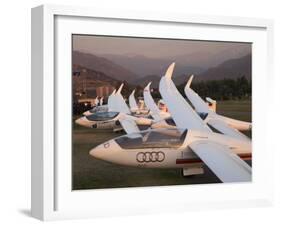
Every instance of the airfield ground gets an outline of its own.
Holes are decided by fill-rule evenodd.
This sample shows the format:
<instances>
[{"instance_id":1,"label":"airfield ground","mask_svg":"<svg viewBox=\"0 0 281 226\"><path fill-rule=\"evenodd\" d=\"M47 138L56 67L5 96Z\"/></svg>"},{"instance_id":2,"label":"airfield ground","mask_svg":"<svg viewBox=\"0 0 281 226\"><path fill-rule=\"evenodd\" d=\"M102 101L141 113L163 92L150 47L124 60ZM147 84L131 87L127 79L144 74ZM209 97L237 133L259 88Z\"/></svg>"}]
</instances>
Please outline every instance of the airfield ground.
<instances>
[{"instance_id":1,"label":"airfield ground","mask_svg":"<svg viewBox=\"0 0 281 226\"><path fill-rule=\"evenodd\" d=\"M169 185L203 184L212 183L220 183L220 180L205 166L205 174L188 177L183 177L181 174L181 169L148 169L122 166L105 162L94 158L89 155L89 150L103 142L118 136L122 135L122 133L115 133L111 131L97 131L80 126L73 123L72 168L72 186L73 190L82 189L118 188L125 187L150 186ZM247 121L251 121L251 101L225 101L217 103L217 113L234 118ZM251 137L251 131L245 134ZM73 122L77 117L77 116L73 118Z\"/></svg>"}]
</instances>

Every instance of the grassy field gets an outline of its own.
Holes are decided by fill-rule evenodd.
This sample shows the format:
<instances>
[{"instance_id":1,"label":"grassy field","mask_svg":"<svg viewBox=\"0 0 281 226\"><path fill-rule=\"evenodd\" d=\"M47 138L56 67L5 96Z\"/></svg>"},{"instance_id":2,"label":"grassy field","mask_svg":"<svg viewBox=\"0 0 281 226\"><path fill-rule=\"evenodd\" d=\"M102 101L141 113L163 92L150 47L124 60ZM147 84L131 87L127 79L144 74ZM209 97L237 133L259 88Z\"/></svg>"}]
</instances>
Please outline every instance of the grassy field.
<instances>
[{"instance_id":1,"label":"grassy field","mask_svg":"<svg viewBox=\"0 0 281 226\"><path fill-rule=\"evenodd\" d=\"M103 142L118 136L122 135L122 133L114 133L110 131L97 131L79 126L73 123L72 168L72 187L74 190L79 189L117 188L124 187L148 186L171 185L199 184L212 183L220 183L220 180L205 166L205 174L188 177L182 177L180 169L149 169L121 166L105 162L94 158L89 155L89 150ZM251 101L225 101L217 103L217 112L223 115L247 121L251 121ZM249 132L247 135L252 136Z\"/></svg>"}]
</instances>

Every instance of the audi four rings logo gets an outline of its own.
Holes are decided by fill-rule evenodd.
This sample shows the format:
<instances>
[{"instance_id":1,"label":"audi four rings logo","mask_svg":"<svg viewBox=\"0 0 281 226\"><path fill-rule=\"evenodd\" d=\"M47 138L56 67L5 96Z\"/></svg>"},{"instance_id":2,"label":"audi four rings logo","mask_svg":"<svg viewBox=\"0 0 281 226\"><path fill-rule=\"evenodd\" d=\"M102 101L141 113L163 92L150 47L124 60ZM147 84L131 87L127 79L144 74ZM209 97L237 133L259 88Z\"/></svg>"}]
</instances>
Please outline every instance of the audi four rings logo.
<instances>
[{"instance_id":1,"label":"audi four rings logo","mask_svg":"<svg viewBox=\"0 0 281 226\"><path fill-rule=\"evenodd\" d=\"M142 163L156 162L160 162L164 161L165 157L165 154L161 151L157 152L139 152L136 156L136 158L137 162Z\"/></svg>"}]
</instances>

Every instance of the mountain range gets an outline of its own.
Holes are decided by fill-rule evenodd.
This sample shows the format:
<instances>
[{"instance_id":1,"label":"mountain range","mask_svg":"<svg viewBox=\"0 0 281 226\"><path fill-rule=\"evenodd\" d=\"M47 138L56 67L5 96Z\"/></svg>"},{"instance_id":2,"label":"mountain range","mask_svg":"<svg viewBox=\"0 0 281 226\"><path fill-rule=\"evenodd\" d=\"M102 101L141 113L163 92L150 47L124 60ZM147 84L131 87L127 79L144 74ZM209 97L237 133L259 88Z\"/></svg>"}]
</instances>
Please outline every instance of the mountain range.
<instances>
[{"instance_id":1,"label":"mountain range","mask_svg":"<svg viewBox=\"0 0 281 226\"><path fill-rule=\"evenodd\" d=\"M93 83L96 80L100 82L108 83L120 81L125 81L133 85L145 86L148 82L152 81L152 87L158 87L160 76L164 74L167 67L171 62L171 60L163 59L151 59L141 56L122 57L114 58L113 55L102 56L102 57L91 54L73 51L73 57L72 59L75 70L79 70L86 69L90 70L87 76L88 80L90 79ZM252 74L251 63L252 60L251 53L243 56L237 57L230 59L229 58L214 66L206 68L203 68L195 66L190 67L186 65L176 62L176 64L173 79L177 86L187 81L188 77L192 74L196 75L196 81L201 80L214 80L218 79L231 78L233 79L239 77L244 76L248 79L251 79L251 72ZM157 71L157 73L152 73L144 74L149 71ZM213 63L218 61L218 59L210 59ZM242 53L233 53L229 55L239 55ZM203 62L204 62L203 58L201 57Z\"/></svg>"},{"instance_id":2,"label":"mountain range","mask_svg":"<svg viewBox=\"0 0 281 226\"><path fill-rule=\"evenodd\" d=\"M167 68L167 65L171 64L173 61L177 62L177 66L175 69L174 73L177 75L182 75L188 73L200 73L207 69L205 68L207 67L198 65L199 66L193 66L192 64L188 64L181 60L179 60L184 57L182 55L178 58L180 59L175 58L168 59L162 58L164 59L158 58L151 58L140 55L129 55L131 56L123 55L111 55L109 54L105 55L101 55L105 58L119 65L121 65L129 70L134 72L139 77L134 80L137 80L148 75L156 75L158 74L159 76L164 74Z\"/></svg>"},{"instance_id":3,"label":"mountain range","mask_svg":"<svg viewBox=\"0 0 281 226\"><path fill-rule=\"evenodd\" d=\"M226 78L234 79L239 77L244 76L249 80L251 80L251 76L252 72L251 64L252 58L250 53L248 55L238 58L228 60L214 67L212 67L207 70L200 73L187 73L182 75L176 74L173 76L173 80L176 85L179 85L186 82L191 74L195 74L195 81L206 80L220 80ZM136 84L144 86L149 82L152 81L152 87L157 88L161 77L157 75L149 75L133 81ZM176 66L177 68L177 63Z\"/></svg>"},{"instance_id":4,"label":"mountain range","mask_svg":"<svg viewBox=\"0 0 281 226\"><path fill-rule=\"evenodd\" d=\"M138 77L135 73L117 64L103 57L99 57L92 54L84 53L77 51L73 51L72 56L72 64L81 66L89 69L101 72L110 77L116 79L123 81L131 81L135 78Z\"/></svg>"},{"instance_id":5,"label":"mountain range","mask_svg":"<svg viewBox=\"0 0 281 226\"><path fill-rule=\"evenodd\" d=\"M72 82L73 86L73 89L77 91L88 90L92 90L99 86L102 86L110 84L110 85L115 86L121 82L119 81L106 75L105 73L87 68L79 65L73 64L72 68L73 72Z\"/></svg>"},{"instance_id":6,"label":"mountain range","mask_svg":"<svg viewBox=\"0 0 281 226\"><path fill-rule=\"evenodd\" d=\"M199 74L198 77L202 80L220 80L226 78L231 78L233 79L239 77L244 76L249 80L251 80L252 70L252 56L251 54L247 54L247 55L242 57L228 60L215 67L212 67L205 71Z\"/></svg>"}]
</instances>

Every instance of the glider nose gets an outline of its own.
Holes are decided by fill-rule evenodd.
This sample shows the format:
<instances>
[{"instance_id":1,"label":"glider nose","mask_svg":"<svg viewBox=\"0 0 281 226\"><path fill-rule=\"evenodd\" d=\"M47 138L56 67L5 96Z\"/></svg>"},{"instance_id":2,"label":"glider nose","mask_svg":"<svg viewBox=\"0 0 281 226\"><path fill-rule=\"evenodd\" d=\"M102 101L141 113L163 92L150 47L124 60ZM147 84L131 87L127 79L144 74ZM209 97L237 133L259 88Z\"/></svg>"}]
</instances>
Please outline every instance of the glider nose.
<instances>
[{"instance_id":1,"label":"glider nose","mask_svg":"<svg viewBox=\"0 0 281 226\"><path fill-rule=\"evenodd\" d=\"M84 117L81 117L76 120L75 121L76 124L81 125L83 126L84 124Z\"/></svg>"},{"instance_id":2,"label":"glider nose","mask_svg":"<svg viewBox=\"0 0 281 226\"><path fill-rule=\"evenodd\" d=\"M110 140L94 148L89 151L89 155L90 155L97 159L118 164L127 164L125 163L129 161L125 158L124 157L124 152L116 142L114 139L112 140Z\"/></svg>"},{"instance_id":3,"label":"glider nose","mask_svg":"<svg viewBox=\"0 0 281 226\"><path fill-rule=\"evenodd\" d=\"M94 157L99 159L103 159L103 160L105 159L107 155L109 150L110 150L110 141L109 141L107 142L106 142L90 150L89 154Z\"/></svg>"},{"instance_id":4,"label":"glider nose","mask_svg":"<svg viewBox=\"0 0 281 226\"><path fill-rule=\"evenodd\" d=\"M100 159L102 159L104 148L101 147L101 145L98 146L90 150L89 154L94 157Z\"/></svg>"},{"instance_id":5,"label":"glider nose","mask_svg":"<svg viewBox=\"0 0 281 226\"><path fill-rule=\"evenodd\" d=\"M82 126L89 127L89 123L87 119L85 118L87 117L82 117L78 118L76 121L75 119L75 123Z\"/></svg>"},{"instance_id":6,"label":"glider nose","mask_svg":"<svg viewBox=\"0 0 281 226\"><path fill-rule=\"evenodd\" d=\"M75 123L79 125L83 124L82 123L82 118L79 118L75 120Z\"/></svg>"}]
</instances>

